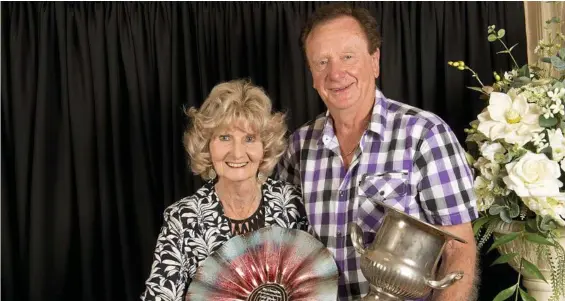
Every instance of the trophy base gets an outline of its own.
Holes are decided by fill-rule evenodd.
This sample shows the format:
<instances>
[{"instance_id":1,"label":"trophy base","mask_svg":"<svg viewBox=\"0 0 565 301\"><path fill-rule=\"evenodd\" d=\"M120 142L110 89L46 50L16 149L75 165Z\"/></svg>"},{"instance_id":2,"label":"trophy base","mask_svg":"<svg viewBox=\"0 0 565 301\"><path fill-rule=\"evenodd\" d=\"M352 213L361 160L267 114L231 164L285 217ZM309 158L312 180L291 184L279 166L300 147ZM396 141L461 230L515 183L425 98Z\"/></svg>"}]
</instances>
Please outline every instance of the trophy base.
<instances>
[{"instance_id":1,"label":"trophy base","mask_svg":"<svg viewBox=\"0 0 565 301\"><path fill-rule=\"evenodd\" d=\"M362 301L402 301L404 300L391 294L383 291L379 288L376 287L372 285L370 285L370 292L366 296L362 298Z\"/></svg>"}]
</instances>

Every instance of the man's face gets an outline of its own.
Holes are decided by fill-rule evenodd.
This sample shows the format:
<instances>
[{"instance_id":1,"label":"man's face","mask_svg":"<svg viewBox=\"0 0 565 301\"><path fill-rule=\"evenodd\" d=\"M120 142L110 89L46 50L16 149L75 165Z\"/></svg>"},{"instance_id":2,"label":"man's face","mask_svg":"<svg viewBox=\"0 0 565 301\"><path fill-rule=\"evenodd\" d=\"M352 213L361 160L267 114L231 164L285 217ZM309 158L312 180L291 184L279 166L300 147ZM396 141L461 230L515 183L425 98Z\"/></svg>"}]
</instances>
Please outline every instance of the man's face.
<instances>
[{"instance_id":1,"label":"man's face","mask_svg":"<svg viewBox=\"0 0 565 301\"><path fill-rule=\"evenodd\" d=\"M380 54L378 49L371 55L368 49L368 43L362 28L353 17L343 16L316 26L306 39L306 52L310 69L312 74L314 86L330 111L343 111L373 100L375 91L375 80L379 74L379 62Z\"/></svg>"}]
</instances>

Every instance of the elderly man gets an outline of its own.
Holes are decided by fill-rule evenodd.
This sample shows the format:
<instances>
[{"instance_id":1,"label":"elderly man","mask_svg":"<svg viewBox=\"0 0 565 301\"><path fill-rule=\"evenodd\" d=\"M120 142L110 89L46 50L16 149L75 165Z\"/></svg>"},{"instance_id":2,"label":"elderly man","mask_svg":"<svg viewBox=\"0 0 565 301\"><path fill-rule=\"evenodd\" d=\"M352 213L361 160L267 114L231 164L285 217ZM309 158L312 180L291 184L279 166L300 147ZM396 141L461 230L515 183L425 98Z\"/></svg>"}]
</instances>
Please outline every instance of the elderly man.
<instances>
[{"instance_id":1,"label":"elderly man","mask_svg":"<svg viewBox=\"0 0 565 301\"><path fill-rule=\"evenodd\" d=\"M312 76L314 86L327 107L328 111L302 127L292 134L289 148L278 167L280 177L301 186L309 219L318 237L332 251L340 271L339 300L354 300L368 293L369 286L360 269L360 259L347 234L347 224L353 222L360 225L368 242L372 242L382 211L371 199L383 201L415 217L439 226L443 229L468 241L468 245L452 241L443 252L439 275L458 270L465 272L465 277L448 289L433 292L431 299L455 301L476 299L476 248L471 223L478 216L471 172L466 162L463 150L447 124L435 114L386 98L376 87L376 79L379 75L380 43L376 20L364 9L352 8L344 4L333 4L319 9L310 19L302 34L303 47Z\"/></svg>"}]
</instances>

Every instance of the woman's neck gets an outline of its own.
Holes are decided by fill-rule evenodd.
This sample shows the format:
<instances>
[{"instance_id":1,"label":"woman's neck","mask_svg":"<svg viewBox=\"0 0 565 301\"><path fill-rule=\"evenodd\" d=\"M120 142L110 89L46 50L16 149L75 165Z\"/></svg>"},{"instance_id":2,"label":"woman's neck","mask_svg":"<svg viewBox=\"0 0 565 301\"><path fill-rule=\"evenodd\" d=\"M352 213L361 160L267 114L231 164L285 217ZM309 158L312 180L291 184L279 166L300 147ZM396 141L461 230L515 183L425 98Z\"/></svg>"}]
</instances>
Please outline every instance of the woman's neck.
<instances>
[{"instance_id":1,"label":"woman's neck","mask_svg":"<svg viewBox=\"0 0 565 301\"><path fill-rule=\"evenodd\" d=\"M223 179L219 179L215 186L216 192L224 208L225 215L233 219L244 219L249 217L257 208L260 197L260 184L255 179L239 182L235 182Z\"/></svg>"}]
</instances>

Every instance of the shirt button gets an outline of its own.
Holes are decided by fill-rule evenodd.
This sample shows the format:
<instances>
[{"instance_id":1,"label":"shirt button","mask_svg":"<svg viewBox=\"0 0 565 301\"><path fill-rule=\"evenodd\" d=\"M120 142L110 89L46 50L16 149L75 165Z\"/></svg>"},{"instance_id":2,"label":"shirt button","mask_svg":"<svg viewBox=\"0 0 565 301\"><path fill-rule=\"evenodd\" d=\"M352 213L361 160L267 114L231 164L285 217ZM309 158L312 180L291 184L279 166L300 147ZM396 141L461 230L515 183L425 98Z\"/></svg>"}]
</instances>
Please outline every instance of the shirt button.
<instances>
[{"instance_id":1,"label":"shirt button","mask_svg":"<svg viewBox=\"0 0 565 301\"><path fill-rule=\"evenodd\" d=\"M341 231L337 231L337 236L340 237L342 236L342 232Z\"/></svg>"},{"instance_id":2,"label":"shirt button","mask_svg":"<svg viewBox=\"0 0 565 301\"><path fill-rule=\"evenodd\" d=\"M382 190L378 193L382 196L385 194L384 190Z\"/></svg>"}]
</instances>

